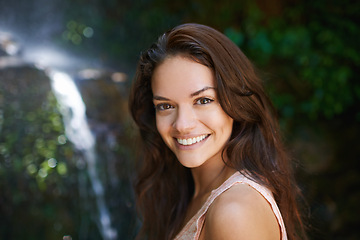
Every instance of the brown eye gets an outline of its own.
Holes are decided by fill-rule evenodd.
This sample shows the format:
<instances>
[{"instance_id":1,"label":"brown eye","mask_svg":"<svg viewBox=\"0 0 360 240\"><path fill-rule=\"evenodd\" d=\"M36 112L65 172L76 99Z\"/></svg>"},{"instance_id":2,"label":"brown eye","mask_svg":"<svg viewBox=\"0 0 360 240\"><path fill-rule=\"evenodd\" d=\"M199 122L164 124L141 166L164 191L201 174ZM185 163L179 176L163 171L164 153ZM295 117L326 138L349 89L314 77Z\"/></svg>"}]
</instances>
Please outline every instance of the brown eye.
<instances>
[{"instance_id":1,"label":"brown eye","mask_svg":"<svg viewBox=\"0 0 360 240\"><path fill-rule=\"evenodd\" d=\"M203 104L208 104L214 101L215 100L213 100L209 98L201 98L197 100L196 103L196 104L205 105Z\"/></svg>"},{"instance_id":2,"label":"brown eye","mask_svg":"<svg viewBox=\"0 0 360 240\"><path fill-rule=\"evenodd\" d=\"M170 109L174 108L173 107L171 104L165 103L160 103L162 104L157 104L155 107L157 111L162 111Z\"/></svg>"}]
</instances>

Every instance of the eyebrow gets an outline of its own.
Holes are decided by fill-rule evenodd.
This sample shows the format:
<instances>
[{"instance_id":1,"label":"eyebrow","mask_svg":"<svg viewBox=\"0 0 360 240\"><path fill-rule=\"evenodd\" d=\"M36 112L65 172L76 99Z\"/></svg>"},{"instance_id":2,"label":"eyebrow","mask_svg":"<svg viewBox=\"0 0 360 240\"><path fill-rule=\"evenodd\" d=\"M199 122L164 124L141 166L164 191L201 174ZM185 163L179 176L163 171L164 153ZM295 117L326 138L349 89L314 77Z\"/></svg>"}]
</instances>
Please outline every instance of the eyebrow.
<instances>
[{"instance_id":1,"label":"eyebrow","mask_svg":"<svg viewBox=\"0 0 360 240\"><path fill-rule=\"evenodd\" d=\"M190 94L190 97L198 96L201 93L207 90L212 89L217 89L214 87L207 86L197 91ZM170 100L170 99L160 96L153 96L153 100L171 101Z\"/></svg>"},{"instance_id":2,"label":"eyebrow","mask_svg":"<svg viewBox=\"0 0 360 240\"><path fill-rule=\"evenodd\" d=\"M215 87L205 86L207 87L203 87L205 88L199 90L195 92L190 94L191 98L192 97L196 96L205 91L209 89L215 89Z\"/></svg>"},{"instance_id":3,"label":"eyebrow","mask_svg":"<svg viewBox=\"0 0 360 240\"><path fill-rule=\"evenodd\" d=\"M153 96L153 100L167 101L170 101L170 99L160 96Z\"/></svg>"}]
</instances>

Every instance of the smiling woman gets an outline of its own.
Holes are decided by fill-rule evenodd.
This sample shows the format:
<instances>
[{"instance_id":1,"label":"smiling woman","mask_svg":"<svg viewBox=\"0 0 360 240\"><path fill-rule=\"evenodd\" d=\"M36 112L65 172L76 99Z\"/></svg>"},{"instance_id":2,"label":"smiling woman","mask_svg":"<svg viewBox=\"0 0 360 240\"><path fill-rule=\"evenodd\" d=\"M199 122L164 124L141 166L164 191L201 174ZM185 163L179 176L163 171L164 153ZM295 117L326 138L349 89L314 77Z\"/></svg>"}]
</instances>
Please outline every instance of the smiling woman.
<instances>
[{"instance_id":1,"label":"smiling woman","mask_svg":"<svg viewBox=\"0 0 360 240\"><path fill-rule=\"evenodd\" d=\"M217 98L214 84L215 84L213 73L209 68L190 59L182 56L175 56L167 59L155 69L152 79L152 83L153 101L156 108L156 123L157 129L165 143L171 150L176 155L177 159L183 166L192 168L199 167L205 163L214 159L221 162L221 153L232 132L232 118L225 113L221 107ZM182 69L187 69L186 73Z\"/></svg>"},{"instance_id":2,"label":"smiling woman","mask_svg":"<svg viewBox=\"0 0 360 240\"><path fill-rule=\"evenodd\" d=\"M137 203L143 219L143 224L137 239L302 239L306 238L296 200L299 193L294 182L289 160L282 146L276 119L273 115L272 105L265 93L260 80L256 75L253 66L240 49L221 33L209 27L196 24L186 24L174 28L161 36L156 44L142 54L138 66L130 99L130 107L133 117L139 128L143 144L140 168L136 185Z\"/></svg>"}]
</instances>

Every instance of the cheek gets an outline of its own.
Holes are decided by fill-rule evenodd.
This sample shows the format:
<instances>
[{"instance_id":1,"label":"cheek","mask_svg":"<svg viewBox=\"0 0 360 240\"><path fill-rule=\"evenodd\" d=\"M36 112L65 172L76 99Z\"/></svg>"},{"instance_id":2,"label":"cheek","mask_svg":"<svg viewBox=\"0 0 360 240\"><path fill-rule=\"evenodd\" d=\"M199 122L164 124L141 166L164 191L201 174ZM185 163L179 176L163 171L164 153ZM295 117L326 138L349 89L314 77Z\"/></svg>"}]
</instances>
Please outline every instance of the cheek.
<instances>
[{"instance_id":1,"label":"cheek","mask_svg":"<svg viewBox=\"0 0 360 240\"><path fill-rule=\"evenodd\" d=\"M209 109L208 110L199 112L198 117L202 119L205 122L209 123L209 125L213 125L215 127L219 127L224 129L228 129L231 128L232 130L233 120L230 116L228 116L220 107L216 107L218 108Z\"/></svg>"}]
</instances>

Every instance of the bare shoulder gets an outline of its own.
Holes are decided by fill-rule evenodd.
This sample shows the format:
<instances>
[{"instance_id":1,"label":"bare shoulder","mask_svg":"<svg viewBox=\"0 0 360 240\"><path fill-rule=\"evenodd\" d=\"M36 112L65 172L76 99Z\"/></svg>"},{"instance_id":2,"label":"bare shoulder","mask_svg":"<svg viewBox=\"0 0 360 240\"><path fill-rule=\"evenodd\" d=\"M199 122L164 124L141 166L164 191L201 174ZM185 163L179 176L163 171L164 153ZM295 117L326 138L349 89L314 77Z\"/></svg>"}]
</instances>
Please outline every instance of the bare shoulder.
<instances>
[{"instance_id":1,"label":"bare shoulder","mask_svg":"<svg viewBox=\"0 0 360 240\"><path fill-rule=\"evenodd\" d=\"M227 240L235 239L239 240L244 239L248 240L253 239L270 239L268 240L280 239L280 230L275 216L270 205L263 196L247 184L236 184L228 190L221 194L213 203L210 207L206 216L205 224L202 234L207 239L229 239Z\"/></svg>"}]
</instances>

